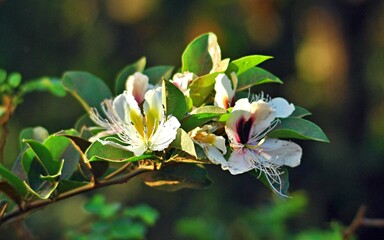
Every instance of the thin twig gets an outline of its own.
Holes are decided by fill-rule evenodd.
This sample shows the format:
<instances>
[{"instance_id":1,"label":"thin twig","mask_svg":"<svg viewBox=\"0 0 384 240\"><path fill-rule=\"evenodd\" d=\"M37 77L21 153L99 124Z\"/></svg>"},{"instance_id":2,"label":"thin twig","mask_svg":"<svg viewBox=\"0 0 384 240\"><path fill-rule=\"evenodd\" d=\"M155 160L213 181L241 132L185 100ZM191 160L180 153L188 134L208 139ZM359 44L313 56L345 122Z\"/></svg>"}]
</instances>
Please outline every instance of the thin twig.
<instances>
[{"instance_id":1,"label":"thin twig","mask_svg":"<svg viewBox=\"0 0 384 240\"><path fill-rule=\"evenodd\" d=\"M363 226L372 227L384 228L384 219L378 219L364 218L362 222L362 224Z\"/></svg>"},{"instance_id":2,"label":"thin twig","mask_svg":"<svg viewBox=\"0 0 384 240\"><path fill-rule=\"evenodd\" d=\"M358 210L351 224L344 230L343 235L343 240L347 240L351 238L356 231L361 225L366 212L366 207L365 205L361 205Z\"/></svg>"},{"instance_id":3,"label":"thin twig","mask_svg":"<svg viewBox=\"0 0 384 240\"><path fill-rule=\"evenodd\" d=\"M363 206L360 206L352 222L344 231L342 237L343 235L343 240L347 240L351 238L358 229L358 228L363 227L375 227L384 228L384 219L378 219L366 218L365 216L367 208L365 205L361 205Z\"/></svg>"}]
</instances>

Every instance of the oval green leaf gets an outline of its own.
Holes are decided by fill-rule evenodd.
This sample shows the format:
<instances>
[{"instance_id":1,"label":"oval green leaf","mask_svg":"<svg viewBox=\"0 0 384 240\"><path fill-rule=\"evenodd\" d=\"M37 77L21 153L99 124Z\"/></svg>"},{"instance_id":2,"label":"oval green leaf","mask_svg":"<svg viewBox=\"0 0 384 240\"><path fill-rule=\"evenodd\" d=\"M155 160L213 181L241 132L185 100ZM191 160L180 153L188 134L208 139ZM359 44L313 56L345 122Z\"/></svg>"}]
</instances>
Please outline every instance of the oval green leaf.
<instances>
[{"instance_id":1,"label":"oval green leaf","mask_svg":"<svg viewBox=\"0 0 384 240\"><path fill-rule=\"evenodd\" d=\"M55 161L52 156L51 152L42 144L36 141L31 139L26 139L28 140L24 140L32 150L35 154L37 158L49 175L55 175L60 169L61 165L59 161Z\"/></svg>"},{"instance_id":2,"label":"oval green leaf","mask_svg":"<svg viewBox=\"0 0 384 240\"><path fill-rule=\"evenodd\" d=\"M56 96L61 97L65 96L66 95L66 91L60 80L61 79L56 78L46 77L42 77L42 78L30 81L27 82L22 84L20 89L23 94L35 91L47 91Z\"/></svg>"},{"instance_id":3,"label":"oval green leaf","mask_svg":"<svg viewBox=\"0 0 384 240\"><path fill-rule=\"evenodd\" d=\"M170 146L181 150L187 153L192 156L197 157L197 156L193 140L192 139L183 129L179 128L177 131L177 134L175 139L171 144Z\"/></svg>"},{"instance_id":4,"label":"oval green leaf","mask_svg":"<svg viewBox=\"0 0 384 240\"><path fill-rule=\"evenodd\" d=\"M306 109L302 107L296 106L295 105L295 109L294 111L289 117L303 118L303 117L311 115L311 112L310 112Z\"/></svg>"},{"instance_id":5,"label":"oval green leaf","mask_svg":"<svg viewBox=\"0 0 384 240\"><path fill-rule=\"evenodd\" d=\"M226 72L226 73L229 77L233 71L234 72L238 75L239 75L251 68L267 60L272 58L271 56L257 55L249 55L251 56L246 56L235 60L230 63Z\"/></svg>"},{"instance_id":6,"label":"oval green leaf","mask_svg":"<svg viewBox=\"0 0 384 240\"><path fill-rule=\"evenodd\" d=\"M261 68L257 67L252 67L237 76L238 80L237 91L246 90L252 87L253 86L268 83L278 83L282 84L283 82L277 77L271 73Z\"/></svg>"},{"instance_id":7,"label":"oval green leaf","mask_svg":"<svg viewBox=\"0 0 384 240\"><path fill-rule=\"evenodd\" d=\"M184 95L176 86L167 80L163 80L162 87L162 101L167 115L172 115L176 117L180 122L183 117L184 117L188 110Z\"/></svg>"},{"instance_id":8,"label":"oval green leaf","mask_svg":"<svg viewBox=\"0 0 384 240\"><path fill-rule=\"evenodd\" d=\"M214 92L214 87L216 80L214 79L218 76L219 72L213 72L215 73L208 74L197 78L191 83L189 87L190 89L190 98L191 98L193 102L193 106L198 107L204 104Z\"/></svg>"},{"instance_id":9,"label":"oval green leaf","mask_svg":"<svg viewBox=\"0 0 384 240\"><path fill-rule=\"evenodd\" d=\"M298 118L294 118L288 117L290 118L285 118L280 120L281 122L270 132L269 132L267 136L273 138L293 138L307 140L311 140L323 142L329 142L329 140L322 130L314 123L304 119Z\"/></svg>"},{"instance_id":10,"label":"oval green leaf","mask_svg":"<svg viewBox=\"0 0 384 240\"><path fill-rule=\"evenodd\" d=\"M149 68L148 68L144 70L143 74L149 77L149 83L153 85L158 85L161 81L163 78L167 80L168 80L171 78L174 67L172 66L157 66Z\"/></svg>"},{"instance_id":11,"label":"oval green leaf","mask_svg":"<svg viewBox=\"0 0 384 240\"><path fill-rule=\"evenodd\" d=\"M64 164L63 168L61 172L61 179L69 179L76 170L81 156L81 154L72 143L69 138L62 136L58 136L52 135L44 142L44 146L49 150L52 155L53 161L59 162L63 160Z\"/></svg>"},{"instance_id":12,"label":"oval green leaf","mask_svg":"<svg viewBox=\"0 0 384 240\"><path fill-rule=\"evenodd\" d=\"M20 73L16 72L13 72L9 74L8 79L8 83L10 87L15 88L19 86L21 82L22 77Z\"/></svg>"},{"instance_id":13,"label":"oval green leaf","mask_svg":"<svg viewBox=\"0 0 384 240\"><path fill-rule=\"evenodd\" d=\"M220 47L217 42L217 38L215 34L211 33L206 33L196 38L188 45L183 53L182 58L182 72L188 71L195 73L198 77L203 75L208 74L215 65L220 63L221 59Z\"/></svg>"},{"instance_id":14,"label":"oval green leaf","mask_svg":"<svg viewBox=\"0 0 384 240\"><path fill-rule=\"evenodd\" d=\"M117 162L122 162L134 156L134 154L133 153L107 144L103 144L98 141L94 141L91 145L87 150L85 153L86 157L89 161L102 160Z\"/></svg>"},{"instance_id":15,"label":"oval green leaf","mask_svg":"<svg viewBox=\"0 0 384 240\"><path fill-rule=\"evenodd\" d=\"M86 72L75 71L65 72L62 79L62 83L66 90L67 90L80 102L88 113L91 107L97 107L100 111L100 103L105 99L111 98L112 94L110 90L106 84L99 78L91 74Z\"/></svg>"},{"instance_id":16,"label":"oval green leaf","mask_svg":"<svg viewBox=\"0 0 384 240\"><path fill-rule=\"evenodd\" d=\"M222 108L214 106L204 106L194 110L190 115L186 116L183 120L181 124L181 128L188 132L195 128L204 124L210 121L215 118L220 117L221 115L226 113L226 110Z\"/></svg>"},{"instance_id":17,"label":"oval green leaf","mask_svg":"<svg viewBox=\"0 0 384 240\"><path fill-rule=\"evenodd\" d=\"M11 186L15 189L14 190L18 192L23 198L27 196L29 191L27 187L25 186L24 181L19 178L11 172L1 164L0 165L0 174L5 181Z\"/></svg>"}]
</instances>

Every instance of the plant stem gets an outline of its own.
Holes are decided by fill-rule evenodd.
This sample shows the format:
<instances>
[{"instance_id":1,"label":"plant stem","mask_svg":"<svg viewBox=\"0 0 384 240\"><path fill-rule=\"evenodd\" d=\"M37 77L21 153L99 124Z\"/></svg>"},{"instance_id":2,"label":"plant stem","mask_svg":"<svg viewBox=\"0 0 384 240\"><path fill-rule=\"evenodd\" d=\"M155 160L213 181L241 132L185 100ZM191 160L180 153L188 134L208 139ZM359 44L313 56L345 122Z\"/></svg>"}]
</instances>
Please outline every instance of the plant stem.
<instances>
[{"instance_id":1,"label":"plant stem","mask_svg":"<svg viewBox=\"0 0 384 240\"><path fill-rule=\"evenodd\" d=\"M0 142L0 163L4 165L5 164L4 159L4 152L6 141L7 136L9 132L8 130L7 123L5 123L1 125L1 129Z\"/></svg>"},{"instance_id":2,"label":"plant stem","mask_svg":"<svg viewBox=\"0 0 384 240\"><path fill-rule=\"evenodd\" d=\"M8 130L7 124L12 114L16 107L13 103L11 96L3 95L1 101L2 101L2 105L5 109L5 113L0 117L1 133L0 138L0 163L4 165L4 150L6 142L6 139L9 131Z\"/></svg>"},{"instance_id":3,"label":"plant stem","mask_svg":"<svg viewBox=\"0 0 384 240\"><path fill-rule=\"evenodd\" d=\"M366 218L365 216L367 209L366 205L361 205L363 206L360 206L351 224L346 228L342 234L342 238L343 240L347 240L351 239L355 232L361 227L375 227L384 228L384 219L378 219Z\"/></svg>"},{"instance_id":4,"label":"plant stem","mask_svg":"<svg viewBox=\"0 0 384 240\"><path fill-rule=\"evenodd\" d=\"M125 183L132 178L140 174L151 170L144 168L139 168L119 178L114 178L107 180L103 180L99 182L95 183L91 183L82 187L64 193L59 195L53 199L38 200L31 202L23 209L19 208L15 210L4 215L0 220L0 226L20 219L24 217L33 210L37 210L46 206L52 204L79 194L91 191L97 189L112 185Z\"/></svg>"}]
</instances>

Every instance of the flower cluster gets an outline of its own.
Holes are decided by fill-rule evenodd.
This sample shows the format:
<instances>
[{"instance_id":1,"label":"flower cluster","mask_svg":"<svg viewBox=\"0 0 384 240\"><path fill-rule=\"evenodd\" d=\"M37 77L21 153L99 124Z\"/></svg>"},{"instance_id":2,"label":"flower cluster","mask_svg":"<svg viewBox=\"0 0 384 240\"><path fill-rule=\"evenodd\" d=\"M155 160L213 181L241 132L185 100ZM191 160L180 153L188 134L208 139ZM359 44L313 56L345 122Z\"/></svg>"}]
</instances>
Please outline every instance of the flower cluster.
<instances>
[{"instance_id":1,"label":"flower cluster","mask_svg":"<svg viewBox=\"0 0 384 240\"><path fill-rule=\"evenodd\" d=\"M286 170L284 166L295 167L299 165L302 157L302 150L300 146L288 140L282 140L278 138L295 138L328 141L321 131L315 124L301 118L310 113L304 109L296 106L281 97L272 98L254 94L249 90L253 86L265 83L283 83L277 77L265 70L255 66L271 57L259 55L253 55L234 60L221 59L221 54L215 34L209 33L196 38L187 48L182 55L182 66L180 72L174 74L163 66L155 67L145 70L139 61L128 67L129 71L120 73L120 94L113 98L104 100L101 106L101 113L95 108L91 108L90 117L102 130L94 134L88 141L98 142L131 152L137 157L147 154L153 157L152 161L164 164L169 162L194 163L210 163L220 165L223 170L228 170L233 176L254 170L275 192L285 195L284 181L281 177ZM248 97L240 92L247 89Z\"/></svg>"},{"instance_id":2,"label":"flower cluster","mask_svg":"<svg viewBox=\"0 0 384 240\"><path fill-rule=\"evenodd\" d=\"M274 128L281 118L289 117L295 109L294 105L281 98L268 99L261 97L252 96L235 100L235 93L237 81L236 73L231 72L232 82L225 73L218 74L215 80L215 87L214 106L229 110L229 117L223 124L214 120L193 129L188 132L193 141L202 148L207 158L214 164L220 164L223 170L229 170L231 174L240 174L255 169L265 174L272 187L274 182L280 184L280 173L279 169L282 165L293 167L299 165L302 154L300 146L292 142L268 137L267 134ZM126 85L126 90L112 100L105 100L102 106L104 118L100 116L96 109L92 109L91 117L97 124L106 129L96 137L107 136L99 140L102 144L107 144L133 152L136 157L148 152L153 152L166 150L177 135L177 130L182 125L175 116L166 114L162 100L162 88L149 85L147 75L137 72L127 78ZM193 81L195 74L190 72L176 73L170 81L187 97L189 97L189 86ZM279 193L279 189L274 189Z\"/></svg>"}]
</instances>

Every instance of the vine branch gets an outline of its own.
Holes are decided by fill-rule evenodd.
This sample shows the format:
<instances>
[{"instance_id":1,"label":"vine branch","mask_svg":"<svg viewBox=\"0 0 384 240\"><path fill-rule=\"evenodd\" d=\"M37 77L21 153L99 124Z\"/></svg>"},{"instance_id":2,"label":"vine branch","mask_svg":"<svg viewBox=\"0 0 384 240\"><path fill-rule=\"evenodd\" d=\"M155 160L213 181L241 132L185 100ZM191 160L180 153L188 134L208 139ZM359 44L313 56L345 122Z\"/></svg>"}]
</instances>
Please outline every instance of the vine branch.
<instances>
[{"instance_id":1,"label":"vine branch","mask_svg":"<svg viewBox=\"0 0 384 240\"><path fill-rule=\"evenodd\" d=\"M48 205L52 204L79 194L91 191L97 189L112 185L125 183L134 177L140 174L152 170L147 168L139 168L125 175L118 178L114 178L100 181L95 183L92 182L89 184L61 194L56 197L52 199L39 200L31 202L24 208L19 208L4 215L0 220L0 226L14 221L19 220L24 217L29 213L34 210L42 208Z\"/></svg>"}]
</instances>

